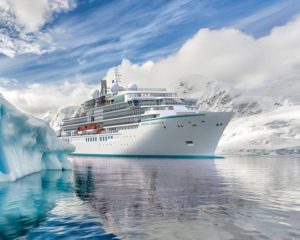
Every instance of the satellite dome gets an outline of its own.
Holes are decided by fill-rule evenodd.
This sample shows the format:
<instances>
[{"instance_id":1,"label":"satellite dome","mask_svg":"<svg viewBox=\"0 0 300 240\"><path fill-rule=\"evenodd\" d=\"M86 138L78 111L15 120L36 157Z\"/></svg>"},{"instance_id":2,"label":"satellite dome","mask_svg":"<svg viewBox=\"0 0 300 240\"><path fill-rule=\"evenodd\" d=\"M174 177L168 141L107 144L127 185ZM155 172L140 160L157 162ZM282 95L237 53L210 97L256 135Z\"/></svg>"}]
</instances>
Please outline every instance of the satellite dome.
<instances>
[{"instance_id":1,"label":"satellite dome","mask_svg":"<svg viewBox=\"0 0 300 240\"><path fill-rule=\"evenodd\" d=\"M131 83L127 86L127 90L137 90L138 89L137 84L133 83Z\"/></svg>"},{"instance_id":2,"label":"satellite dome","mask_svg":"<svg viewBox=\"0 0 300 240\"><path fill-rule=\"evenodd\" d=\"M91 91L91 95L93 99L98 98L100 95L100 91L97 89L95 89Z\"/></svg>"},{"instance_id":3,"label":"satellite dome","mask_svg":"<svg viewBox=\"0 0 300 240\"><path fill-rule=\"evenodd\" d=\"M116 94L119 90L119 85L117 83L113 83L110 88L110 91L114 94Z\"/></svg>"}]
</instances>

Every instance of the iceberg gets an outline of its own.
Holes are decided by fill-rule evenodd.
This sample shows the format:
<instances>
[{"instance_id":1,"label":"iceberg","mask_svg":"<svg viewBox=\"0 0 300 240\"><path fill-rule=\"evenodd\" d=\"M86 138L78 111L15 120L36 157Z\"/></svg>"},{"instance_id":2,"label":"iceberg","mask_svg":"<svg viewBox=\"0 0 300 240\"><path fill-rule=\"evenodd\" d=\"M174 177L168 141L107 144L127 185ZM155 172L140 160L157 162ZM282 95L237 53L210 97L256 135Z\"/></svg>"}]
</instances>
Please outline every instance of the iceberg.
<instances>
[{"instance_id":1,"label":"iceberg","mask_svg":"<svg viewBox=\"0 0 300 240\"><path fill-rule=\"evenodd\" d=\"M64 155L73 152L74 148L71 144L62 141L57 138L55 133L48 123L32 116L29 116L21 112L5 99L0 92L0 181L13 181L26 175L46 169L66 170L71 168L71 163Z\"/></svg>"}]
</instances>

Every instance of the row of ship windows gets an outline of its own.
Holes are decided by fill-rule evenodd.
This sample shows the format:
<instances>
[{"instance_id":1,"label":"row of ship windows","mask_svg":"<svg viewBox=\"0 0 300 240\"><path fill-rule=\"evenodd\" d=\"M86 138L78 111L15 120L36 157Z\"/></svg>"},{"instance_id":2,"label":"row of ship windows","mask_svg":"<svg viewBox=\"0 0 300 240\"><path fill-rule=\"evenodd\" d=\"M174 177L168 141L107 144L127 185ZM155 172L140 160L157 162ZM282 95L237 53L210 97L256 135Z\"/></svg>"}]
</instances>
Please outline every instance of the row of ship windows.
<instances>
[{"instance_id":1,"label":"row of ship windows","mask_svg":"<svg viewBox=\"0 0 300 240\"><path fill-rule=\"evenodd\" d=\"M216 126L223 126L223 123L217 123ZM178 126L178 128L183 127L185 127L181 124L176 126ZM193 127L197 127L197 124L192 124ZM205 123L204 119L203 121L202 119L201 123ZM191 123L190 120L189 123ZM165 125L164 128L166 128Z\"/></svg>"},{"instance_id":2,"label":"row of ship windows","mask_svg":"<svg viewBox=\"0 0 300 240\"><path fill-rule=\"evenodd\" d=\"M137 126L126 126L128 127L123 127L109 128L110 131L127 130L130 129L135 129L139 127Z\"/></svg>"},{"instance_id":3,"label":"row of ship windows","mask_svg":"<svg viewBox=\"0 0 300 240\"><path fill-rule=\"evenodd\" d=\"M176 93L127 93L127 96L130 97L176 97Z\"/></svg>"},{"instance_id":4,"label":"row of ship windows","mask_svg":"<svg viewBox=\"0 0 300 240\"><path fill-rule=\"evenodd\" d=\"M107 140L113 139L113 136L105 136L101 137L97 138L99 137L91 137L85 138L85 141L88 142L104 141L109 141Z\"/></svg>"}]
</instances>

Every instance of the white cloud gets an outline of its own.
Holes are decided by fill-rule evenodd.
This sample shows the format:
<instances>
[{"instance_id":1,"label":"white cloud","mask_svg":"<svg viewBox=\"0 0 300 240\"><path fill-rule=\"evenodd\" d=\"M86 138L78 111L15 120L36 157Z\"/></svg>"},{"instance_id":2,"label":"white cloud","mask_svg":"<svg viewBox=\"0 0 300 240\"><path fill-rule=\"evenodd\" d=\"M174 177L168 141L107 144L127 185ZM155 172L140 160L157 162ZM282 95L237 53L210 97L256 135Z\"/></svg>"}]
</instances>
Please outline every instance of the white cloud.
<instances>
[{"instance_id":1,"label":"white cloud","mask_svg":"<svg viewBox=\"0 0 300 240\"><path fill-rule=\"evenodd\" d=\"M53 47L51 35L45 30L41 31L41 28L48 22L52 20L54 14L64 11L67 11L74 8L75 4L74 0L28 0L24 1L14 0L0 0L0 22L4 27L0 29L0 52L10 57L13 57L18 54L28 53L41 54L53 50Z\"/></svg>"},{"instance_id":2,"label":"white cloud","mask_svg":"<svg viewBox=\"0 0 300 240\"><path fill-rule=\"evenodd\" d=\"M175 88L179 81L183 79L187 79L192 75L198 75L200 79L202 78L230 83L239 89L249 91L256 94L268 94L288 96L298 96L300 87L300 30L300 17L297 18L283 26L274 28L269 35L257 39L238 30L225 28L217 30L202 29L193 37L186 42L178 52L168 57L157 62L153 62L149 61L142 65L133 64L128 60L124 59L119 67L124 83L136 82L144 86L151 86L155 85ZM106 79L110 80L113 79L114 70L110 69L107 74Z\"/></svg>"},{"instance_id":3,"label":"white cloud","mask_svg":"<svg viewBox=\"0 0 300 240\"><path fill-rule=\"evenodd\" d=\"M194 85L195 78L221 81L242 90L248 91L257 95L267 95L298 96L300 87L300 30L300 16L281 27L274 28L269 35L258 39L234 29L225 29L215 30L203 29L190 39L174 54L157 62L149 61L141 65L131 63L129 60L124 59L119 67L122 75L122 83L125 85L131 82L135 82L141 86L176 88L180 80L184 80ZM90 91L97 86L84 83L84 75L74 82L62 81L62 83L33 84L20 88L15 80L0 79L0 92L10 101L22 110L41 117L48 111L55 111L59 108L69 106L78 105L90 98ZM112 80L115 73L113 68L107 72L106 80Z\"/></svg>"},{"instance_id":4,"label":"white cloud","mask_svg":"<svg viewBox=\"0 0 300 240\"><path fill-rule=\"evenodd\" d=\"M4 97L12 103L18 108L25 112L41 117L49 111L57 111L60 107L74 106L79 105L90 98L90 92L95 86L86 84L80 81L78 82L70 82L66 81L63 83L58 84L58 83L50 85L51 84L32 84L26 87L20 89L20 88L9 89L5 87L5 83L7 87L7 85L13 83L15 84L15 80L8 80L0 79L0 86L0 91Z\"/></svg>"}]
</instances>

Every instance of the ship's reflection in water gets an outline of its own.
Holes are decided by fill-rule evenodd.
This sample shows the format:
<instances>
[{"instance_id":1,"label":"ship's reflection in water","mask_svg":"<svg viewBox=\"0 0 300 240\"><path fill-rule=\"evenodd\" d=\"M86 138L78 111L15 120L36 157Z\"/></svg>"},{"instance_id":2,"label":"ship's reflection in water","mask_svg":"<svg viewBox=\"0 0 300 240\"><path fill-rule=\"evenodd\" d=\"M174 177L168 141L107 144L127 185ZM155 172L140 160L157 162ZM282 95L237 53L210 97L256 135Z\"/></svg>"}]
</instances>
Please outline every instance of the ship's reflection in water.
<instances>
[{"instance_id":1,"label":"ship's reflection in water","mask_svg":"<svg viewBox=\"0 0 300 240\"><path fill-rule=\"evenodd\" d=\"M294 239L300 238L300 160L277 158L270 159L262 158L231 158L216 160L193 160L143 159L93 158L74 158L74 180L76 195L90 207L91 211L99 215L106 231L115 233L120 239Z\"/></svg>"}]
</instances>

